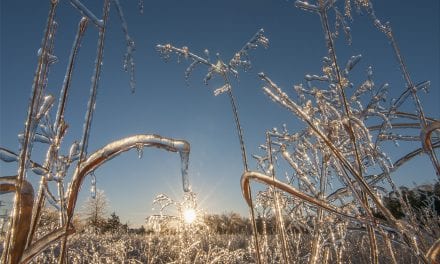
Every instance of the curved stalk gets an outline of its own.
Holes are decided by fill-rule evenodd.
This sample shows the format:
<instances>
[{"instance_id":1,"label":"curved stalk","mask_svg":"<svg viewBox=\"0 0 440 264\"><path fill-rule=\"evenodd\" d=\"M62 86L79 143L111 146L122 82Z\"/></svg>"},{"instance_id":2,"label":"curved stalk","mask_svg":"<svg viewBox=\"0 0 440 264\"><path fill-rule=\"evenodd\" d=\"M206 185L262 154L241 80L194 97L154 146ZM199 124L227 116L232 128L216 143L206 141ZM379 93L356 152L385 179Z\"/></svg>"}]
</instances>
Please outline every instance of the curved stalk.
<instances>
[{"instance_id":1,"label":"curved stalk","mask_svg":"<svg viewBox=\"0 0 440 264\"><path fill-rule=\"evenodd\" d=\"M77 199L81 185L87 175L115 157L129 150L141 147L153 147L163 149L172 152L179 152L182 163L182 175L183 187L185 192L190 191L190 187L187 177L187 173L190 149L190 145L187 141L168 138L152 134L145 134L143 135L136 135L121 139L108 144L102 148L93 153L82 163L81 167L76 169L75 171L66 196L68 199L66 206L67 219L64 227L61 227L62 231L58 230L53 232L44 238L44 242L38 241L29 248L29 252L39 251L35 253L28 253L29 261L39 252L43 250L53 242L59 239L65 239L68 235L73 233L71 226ZM39 250L32 249L37 246Z\"/></svg>"},{"instance_id":2,"label":"curved stalk","mask_svg":"<svg viewBox=\"0 0 440 264\"><path fill-rule=\"evenodd\" d=\"M67 225L71 222L73 215L79 190L85 177L89 174L108 161L122 153L134 148L145 147L154 147L173 152L179 152L184 157L188 157L190 151L190 147L189 143L183 140L178 140L167 138L152 134L146 134L144 135L137 135L121 139L113 142L107 145L90 155L86 160L82 162L80 167L75 170L73 177L67 192L68 201L66 205L67 209ZM187 173L183 168L182 173L183 182L186 182ZM189 186L184 186L184 191L189 191ZM185 160L183 166L187 168L187 160Z\"/></svg>"},{"instance_id":3,"label":"curved stalk","mask_svg":"<svg viewBox=\"0 0 440 264\"><path fill-rule=\"evenodd\" d=\"M434 242L434 243L428 251L426 255L426 257L430 262L431 263L439 263L440 259L440 239Z\"/></svg>"},{"instance_id":4,"label":"curved stalk","mask_svg":"<svg viewBox=\"0 0 440 264\"><path fill-rule=\"evenodd\" d=\"M18 232L15 233L15 240L9 241L9 250L8 251L4 250L1 260L2 263L18 263L21 258L26 246L26 242L28 235L30 227L30 222L31 218L34 199L34 191L32 186L26 179L20 189L20 198L21 196L19 207L20 209L18 217L15 218L16 227ZM16 192L18 188L17 186L18 178L17 176L7 176L3 177L0 177L0 193ZM8 241L5 241L6 244Z\"/></svg>"},{"instance_id":5,"label":"curved stalk","mask_svg":"<svg viewBox=\"0 0 440 264\"><path fill-rule=\"evenodd\" d=\"M251 179L257 181L261 183L275 187L292 195L295 197L307 202L308 203L323 209L327 211L360 223L378 225L376 224L380 224L375 220L367 218L355 216L350 215L345 212L339 208L327 203L327 202L308 195L298 190L292 186L288 184L282 182L276 179L275 180L271 177L261 173L253 171L249 171L242 174L241 180L241 184L242 194L249 206L251 201L248 189L249 189Z\"/></svg>"}]
</instances>

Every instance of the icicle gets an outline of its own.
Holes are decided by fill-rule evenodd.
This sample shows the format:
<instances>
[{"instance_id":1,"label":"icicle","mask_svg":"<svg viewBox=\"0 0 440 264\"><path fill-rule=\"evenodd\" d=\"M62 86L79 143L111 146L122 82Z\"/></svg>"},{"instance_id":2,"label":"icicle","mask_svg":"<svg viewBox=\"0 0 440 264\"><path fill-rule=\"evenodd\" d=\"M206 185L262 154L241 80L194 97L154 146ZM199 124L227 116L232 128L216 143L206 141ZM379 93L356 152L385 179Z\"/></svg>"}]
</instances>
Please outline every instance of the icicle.
<instances>
[{"instance_id":1,"label":"icicle","mask_svg":"<svg viewBox=\"0 0 440 264\"><path fill-rule=\"evenodd\" d=\"M143 0L139 0L138 3L138 7L141 14L145 13L144 12L144 1Z\"/></svg>"},{"instance_id":2,"label":"icicle","mask_svg":"<svg viewBox=\"0 0 440 264\"><path fill-rule=\"evenodd\" d=\"M186 80L188 81L191 74L195 67L199 64L201 63L198 61L193 61L188 67L185 71L185 75L184 75Z\"/></svg>"},{"instance_id":3,"label":"icicle","mask_svg":"<svg viewBox=\"0 0 440 264\"><path fill-rule=\"evenodd\" d=\"M136 147L137 152L139 160L140 159L143 157L143 145L141 144L137 144Z\"/></svg>"},{"instance_id":4,"label":"icicle","mask_svg":"<svg viewBox=\"0 0 440 264\"><path fill-rule=\"evenodd\" d=\"M135 64L133 56L133 54L136 50L134 41L132 39L129 35L128 32L128 28L119 0L113 0L116 6L117 12L118 10L118 15L121 21L121 25L124 33L125 34L126 44L127 49L124 58L123 66L124 70L129 72L130 78L130 82L131 92L134 93L136 84L135 79Z\"/></svg>"},{"instance_id":5,"label":"icicle","mask_svg":"<svg viewBox=\"0 0 440 264\"><path fill-rule=\"evenodd\" d=\"M94 173L95 172L91 172L90 174L91 178L91 186L90 188L91 198L94 199L96 198L96 177Z\"/></svg>"},{"instance_id":6,"label":"icicle","mask_svg":"<svg viewBox=\"0 0 440 264\"><path fill-rule=\"evenodd\" d=\"M189 152L181 150L179 152L181 160L181 171L183 188L184 192L190 192L191 190L188 173L189 159Z\"/></svg>"}]
</instances>

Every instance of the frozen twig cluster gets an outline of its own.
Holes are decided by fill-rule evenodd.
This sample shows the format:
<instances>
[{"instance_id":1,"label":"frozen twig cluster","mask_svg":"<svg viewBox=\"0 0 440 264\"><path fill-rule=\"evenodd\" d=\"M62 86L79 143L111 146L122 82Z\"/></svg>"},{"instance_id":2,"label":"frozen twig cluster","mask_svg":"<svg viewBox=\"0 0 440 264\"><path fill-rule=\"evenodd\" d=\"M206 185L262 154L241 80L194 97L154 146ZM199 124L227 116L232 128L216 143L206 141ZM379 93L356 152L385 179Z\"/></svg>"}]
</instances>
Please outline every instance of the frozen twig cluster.
<instances>
[{"instance_id":1,"label":"frozen twig cluster","mask_svg":"<svg viewBox=\"0 0 440 264\"><path fill-rule=\"evenodd\" d=\"M342 66L336 58L335 42L340 26L348 35L350 31L343 17L336 7L336 1L319 1L314 4L303 1L296 1L296 6L302 9L319 15L321 21L328 53L323 60L322 74L305 74L306 85L293 86L299 100L294 100L290 95L279 87L264 73L258 74L264 83L263 92L272 100L282 106L306 124L306 129L292 133L284 126L282 130L274 129L268 132L273 141L267 141L262 147L267 153L263 156L253 155L263 173L253 172L245 172L242 177L242 189L246 200L250 203L249 181L254 180L274 187L290 194L294 197L280 215L277 195L266 195L269 204L273 204L274 215L280 219L284 214L294 222L312 229L313 238L308 263L326 262L331 259L341 263L344 243L325 243L325 241L335 236L335 232L342 232L339 236L343 239L348 231L358 225L365 227L368 235L371 263L377 263L379 258L378 239L384 240L390 260L396 263L393 242L389 238L390 231L399 234L399 238L407 245L422 262L429 262L428 246L437 238L426 234L427 226L420 226L410 212L409 221L398 220L383 203L381 197L385 190L384 184L398 194L399 192L391 176L399 167L419 154L425 152L429 157L437 174L439 164L433 148L439 148L438 125L439 121L425 116L417 92L428 87L430 82L422 82L415 86L409 77L408 71L393 35L389 23L382 24L375 14L372 5L369 1L355 1L358 11L367 13L377 28L385 34L390 41L408 87L397 99L388 100L388 84L376 85L373 79L373 67L366 68L366 80L356 85L351 81L350 73L361 60L361 55L354 55ZM382 149L382 144L387 141L410 141L421 142L420 147L402 157L393 163ZM275 178L273 172L275 154L279 163L282 159L291 170L287 175L287 184ZM411 95L415 104L417 115L400 110L400 106ZM335 9L336 19L335 31L331 30L328 15L330 9ZM345 1L345 17L351 20L351 2ZM411 206L399 195L399 202L407 209ZM419 128L420 134L406 134L415 128ZM377 218L377 214L382 215L382 219Z\"/></svg>"}]
</instances>

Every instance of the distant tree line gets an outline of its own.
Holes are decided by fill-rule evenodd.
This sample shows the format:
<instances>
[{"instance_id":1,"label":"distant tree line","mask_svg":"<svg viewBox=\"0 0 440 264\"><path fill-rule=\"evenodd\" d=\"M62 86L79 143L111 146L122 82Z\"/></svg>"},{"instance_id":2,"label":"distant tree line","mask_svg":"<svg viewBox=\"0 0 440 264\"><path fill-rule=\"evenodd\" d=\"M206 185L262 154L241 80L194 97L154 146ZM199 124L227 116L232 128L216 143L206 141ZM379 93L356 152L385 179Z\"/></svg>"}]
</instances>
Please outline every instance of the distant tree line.
<instances>
[{"instance_id":1,"label":"distant tree line","mask_svg":"<svg viewBox=\"0 0 440 264\"><path fill-rule=\"evenodd\" d=\"M431 214L431 217L440 216L440 181L432 185L425 185L417 186L411 189L401 186L398 192L389 192L383 199L384 204L397 219L400 219L411 216L415 216L420 221L424 219L419 218L427 215L425 214ZM376 213L376 216L380 218L384 218L381 213Z\"/></svg>"},{"instance_id":2,"label":"distant tree line","mask_svg":"<svg viewBox=\"0 0 440 264\"><path fill-rule=\"evenodd\" d=\"M427 218L435 219L429 223L436 223L440 229L440 224L437 219L440 215L440 184L438 181L436 184L417 186L413 188L400 187L398 192L390 192L383 197L383 203L397 219L408 218L414 223L427 224ZM83 220L75 219L77 231L88 230L97 233L121 233L144 234L154 232L151 230L146 230L144 226L137 228L129 228L128 223L122 224L119 217L114 211L106 218L107 201L103 192L98 192L97 196L93 199L89 199L86 203L83 211ZM234 212L219 214L208 214L203 216L202 225L212 233L221 234L239 234L252 235L252 223L248 217L244 217ZM258 233L271 235L276 233L276 220L274 216L269 216L263 217L257 214L256 223ZM54 211L46 211L43 216L40 224L50 228L56 226L58 219L58 214ZM286 216L284 223L288 232L308 232L312 226L307 226L303 228L299 228ZM170 234L175 233L172 228L168 226L164 226L160 232ZM377 209L373 214L378 218L386 219Z\"/></svg>"}]
</instances>

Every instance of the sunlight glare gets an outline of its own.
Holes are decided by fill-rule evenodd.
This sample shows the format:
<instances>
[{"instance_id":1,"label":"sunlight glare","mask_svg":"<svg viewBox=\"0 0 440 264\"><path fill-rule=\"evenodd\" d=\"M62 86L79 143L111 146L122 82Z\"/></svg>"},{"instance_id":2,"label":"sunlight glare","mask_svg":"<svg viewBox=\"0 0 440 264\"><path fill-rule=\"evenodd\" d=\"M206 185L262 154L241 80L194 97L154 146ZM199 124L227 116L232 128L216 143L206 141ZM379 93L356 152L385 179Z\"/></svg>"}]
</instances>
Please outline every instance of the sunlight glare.
<instances>
[{"instance_id":1,"label":"sunlight glare","mask_svg":"<svg viewBox=\"0 0 440 264\"><path fill-rule=\"evenodd\" d=\"M190 224L194 222L196 218L196 213L194 209L192 208L186 208L184 211L184 215L183 213L185 223Z\"/></svg>"}]
</instances>

